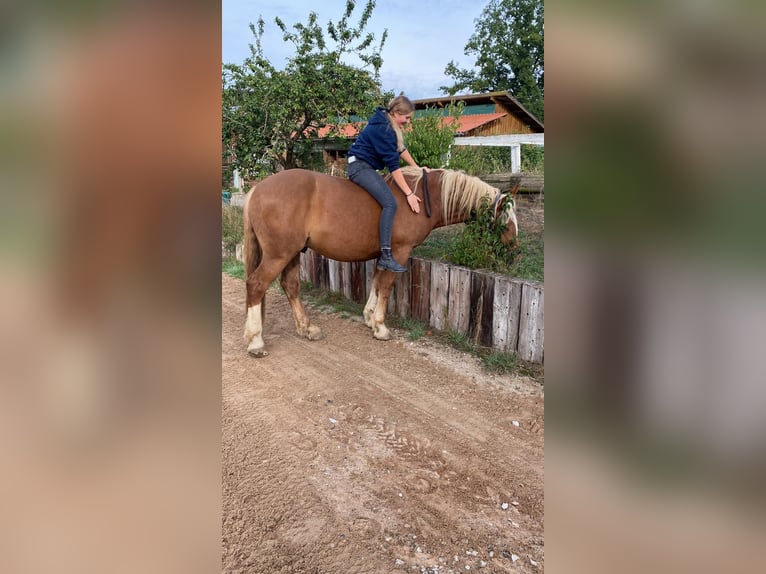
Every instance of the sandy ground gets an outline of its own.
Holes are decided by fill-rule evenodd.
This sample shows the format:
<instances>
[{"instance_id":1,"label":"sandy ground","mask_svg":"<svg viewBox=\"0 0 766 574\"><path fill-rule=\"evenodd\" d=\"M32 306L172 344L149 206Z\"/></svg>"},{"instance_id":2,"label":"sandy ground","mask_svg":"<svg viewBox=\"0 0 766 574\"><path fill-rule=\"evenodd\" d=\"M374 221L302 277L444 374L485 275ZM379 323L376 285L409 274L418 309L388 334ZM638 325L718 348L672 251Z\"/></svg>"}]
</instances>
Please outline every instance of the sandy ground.
<instances>
[{"instance_id":1,"label":"sandy ground","mask_svg":"<svg viewBox=\"0 0 766 574\"><path fill-rule=\"evenodd\" d=\"M528 378L484 374L471 356L432 343L410 342L400 332L389 342L376 341L361 321L308 309L327 337L314 343L297 337L287 301L282 294L268 292L265 338L270 355L262 360L248 357L242 337L244 321L244 282L222 275L222 424L223 508L222 571L229 573L371 573L542 572L544 568L544 395L541 385Z\"/></svg>"}]
</instances>

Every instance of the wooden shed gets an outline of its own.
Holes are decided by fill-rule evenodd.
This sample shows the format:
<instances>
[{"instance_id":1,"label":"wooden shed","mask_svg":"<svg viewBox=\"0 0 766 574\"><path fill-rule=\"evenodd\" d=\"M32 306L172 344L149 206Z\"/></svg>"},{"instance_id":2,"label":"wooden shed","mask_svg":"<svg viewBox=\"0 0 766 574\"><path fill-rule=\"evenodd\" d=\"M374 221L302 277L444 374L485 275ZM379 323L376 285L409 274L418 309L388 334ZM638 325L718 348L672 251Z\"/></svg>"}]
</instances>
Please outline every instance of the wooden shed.
<instances>
[{"instance_id":1,"label":"wooden shed","mask_svg":"<svg viewBox=\"0 0 766 574\"><path fill-rule=\"evenodd\" d=\"M428 108L444 108L451 103L461 101L466 104L460 119L457 135L466 137L471 136L477 137L516 134L523 134L544 133L544 126L536 117L527 110L508 92L491 92L493 93L450 96L444 96L436 98L413 100L417 116L419 111L424 111Z\"/></svg>"},{"instance_id":2,"label":"wooden shed","mask_svg":"<svg viewBox=\"0 0 766 574\"><path fill-rule=\"evenodd\" d=\"M450 103L462 101L465 105L462 115L458 120L459 124L456 135L464 142L469 142L468 138L504 137L513 136L523 137L528 135L537 134L541 137L544 132L544 125L507 91L488 93L450 96L413 100L415 108L415 117L426 113L429 108L445 108L445 122L453 122L453 118L446 115L446 108ZM321 151L325 162L330 166L330 172L334 173L336 169L342 171L345 167L345 159L348 149L367 122L347 123L338 131L335 126L329 125L318 130L316 151ZM508 145L508 141L494 144L488 142L484 145ZM522 143L538 143L538 139L529 141L521 139ZM465 143L462 145L483 145L474 143Z\"/></svg>"}]
</instances>

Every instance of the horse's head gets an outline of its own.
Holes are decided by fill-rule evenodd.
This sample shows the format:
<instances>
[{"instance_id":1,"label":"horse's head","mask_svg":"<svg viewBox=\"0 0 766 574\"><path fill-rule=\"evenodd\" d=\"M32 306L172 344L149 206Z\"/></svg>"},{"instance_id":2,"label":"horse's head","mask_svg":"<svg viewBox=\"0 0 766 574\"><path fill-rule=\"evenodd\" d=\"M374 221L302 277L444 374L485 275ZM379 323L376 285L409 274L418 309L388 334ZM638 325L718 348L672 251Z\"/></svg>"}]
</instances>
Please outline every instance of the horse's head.
<instances>
[{"instance_id":1,"label":"horse's head","mask_svg":"<svg viewBox=\"0 0 766 574\"><path fill-rule=\"evenodd\" d=\"M477 209L485 202L491 202L491 209L495 220L500 222L505 228L500 238L504 245L518 246L518 222L516 214L514 197L518 189L518 184L511 192L502 193L496 188L474 176L470 176L459 170L440 169L429 172L429 178L434 177L435 188L439 190L442 213L442 225L449 225L465 221L473 211ZM405 176L416 179L408 181L414 189L423 173L420 169L407 166L402 169Z\"/></svg>"},{"instance_id":2,"label":"horse's head","mask_svg":"<svg viewBox=\"0 0 766 574\"><path fill-rule=\"evenodd\" d=\"M518 222L515 210L515 195L518 189L518 185L510 193L498 193L493 203L493 216L506 228L501 236L501 240L505 245L518 246Z\"/></svg>"}]
</instances>

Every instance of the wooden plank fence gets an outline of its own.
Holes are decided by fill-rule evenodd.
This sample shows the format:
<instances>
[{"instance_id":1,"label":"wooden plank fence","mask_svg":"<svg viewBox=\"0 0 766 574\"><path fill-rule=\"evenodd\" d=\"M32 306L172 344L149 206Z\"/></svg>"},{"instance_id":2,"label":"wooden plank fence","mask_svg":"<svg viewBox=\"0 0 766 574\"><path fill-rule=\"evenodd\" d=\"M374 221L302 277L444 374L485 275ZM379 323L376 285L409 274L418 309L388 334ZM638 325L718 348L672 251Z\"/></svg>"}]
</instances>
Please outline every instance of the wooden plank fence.
<instances>
[{"instance_id":1,"label":"wooden plank fence","mask_svg":"<svg viewBox=\"0 0 766 574\"><path fill-rule=\"evenodd\" d=\"M473 342L505 352L515 352L522 360L540 364L544 363L544 286L540 283L413 257L408 262L408 272L398 274L389 302L388 313L418 320L440 330L450 329L468 336ZM375 267L376 260L349 263L330 260L310 249L301 254L300 272L301 280L310 282L317 287L337 292L360 304L366 303ZM234 257L242 261L242 247L237 244ZM223 247L223 256L232 255Z\"/></svg>"},{"instance_id":2,"label":"wooden plank fence","mask_svg":"<svg viewBox=\"0 0 766 574\"><path fill-rule=\"evenodd\" d=\"M542 364L544 360L544 289L541 283L450 265L446 263L411 257L408 263L409 271L398 276L389 301L388 313L416 319L436 329L443 330L450 329L466 335L476 343L505 352L516 352L521 360ZM330 260L309 249L301 255L301 280L311 282L314 286L339 292L357 303L364 304L368 296L374 270L375 260L363 262L347 263Z\"/></svg>"},{"instance_id":3,"label":"wooden plank fence","mask_svg":"<svg viewBox=\"0 0 766 574\"><path fill-rule=\"evenodd\" d=\"M502 192L509 192L517 185L519 185L519 193L544 193L544 176L541 174L519 173L500 173L498 174L482 175L479 179L497 188Z\"/></svg>"}]
</instances>

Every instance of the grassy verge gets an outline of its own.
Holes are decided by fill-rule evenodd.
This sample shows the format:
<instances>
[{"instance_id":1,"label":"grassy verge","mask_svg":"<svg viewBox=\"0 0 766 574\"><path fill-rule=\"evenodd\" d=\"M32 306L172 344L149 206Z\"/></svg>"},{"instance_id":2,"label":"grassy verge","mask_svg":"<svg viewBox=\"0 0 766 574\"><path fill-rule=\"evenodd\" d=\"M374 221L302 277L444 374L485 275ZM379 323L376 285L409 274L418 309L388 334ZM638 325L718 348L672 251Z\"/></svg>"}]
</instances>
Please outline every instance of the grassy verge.
<instances>
[{"instance_id":1,"label":"grassy verge","mask_svg":"<svg viewBox=\"0 0 766 574\"><path fill-rule=\"evenodd\" d=\"M541 382L543 378L543 370L541 366L520 361L515 353L502 352L475 344L466 335L452 330L444 331L436 330L424 323L415 319L388 315L385 321L389 327L405 331L407 339L414 341L424 338L468 353L479 358L485 371L492 374L517 374L530 377ZM312 283L304 282L300 290L305 301L322 312L335 312L345 318L362 316L364 306L348 299L341 294L313 287Z\"/></svg>"},{"instance_id":2,"label":"grassy verge","mask_svg":"<svg viewBox=\"0 0 766 574\"><path fill-rule=\"evenodd\" d=\"M244 280L244 267L243 263L235 259L224 258L222 261L222 272L226 273L234 277Z\"/></svg>"},{"instance_id":3,"label":"grassy verge","mask_svg":"<svg viewBox=\"0 0 766 574\"><path fill-rule=\"evenodd\" d=\"M532 233L528 234L522 231L519 234L520 247L518 255L513 264L508 271L508 274L520 278L543 282L544 280L544 233Z\"/></svg>"},{"instance_id":4,"label":"grassy verge","mask_svg":"<svg viewBox=\"0 0 766 574\"><path fill-rule=\"evenodd\" d=\"M301 282L301 295L304 300L321 311L338 313L343 317L362 316L364 305L355 302L347 298L342 294L323 289L314 288L310 282Z\"/></svg>"}]
</instances>

